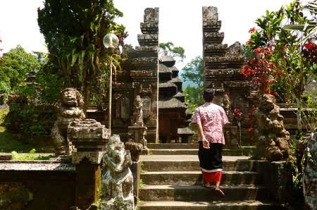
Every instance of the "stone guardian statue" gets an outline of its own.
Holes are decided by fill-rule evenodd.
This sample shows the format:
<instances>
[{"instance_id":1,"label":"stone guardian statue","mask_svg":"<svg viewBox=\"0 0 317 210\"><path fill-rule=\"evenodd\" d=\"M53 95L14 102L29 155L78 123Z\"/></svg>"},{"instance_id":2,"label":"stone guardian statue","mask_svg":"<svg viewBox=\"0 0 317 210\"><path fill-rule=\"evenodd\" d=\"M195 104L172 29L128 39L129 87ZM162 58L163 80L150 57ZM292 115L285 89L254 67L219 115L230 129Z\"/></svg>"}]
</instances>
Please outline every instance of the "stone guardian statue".
<instances>
[{"instance_id":1,"label":"stone guardian statue","mask_svg":"<svg viewBox=\"0 0 317 210\"><path fill-rule=\"evenodd\" d=\"M107 151L103 158L106 170L104 174L103 172L101 183L101 210L134 210L133 182L133 176L131 171L129 167L132 163L131 158L129 151L125 150L125 146L121 141L119 135L112 135L107 145Z\"/></svg>"},{"instance_id":2,"label":"stone guardian statue","mask_svg":"<svg viewBox=\"0 0 317 210\"><path fill-rule=\"evenodd\" d=\"M56 155L70 155L74 149L71 143L67 138L67 131L68 125L72 122L76 120L82 120L86 118L84 113L83 108L84 103L83 98L79 91L73 88L66 88L60 92L59 101L60 107L59 105L58 117L52 129L51 134L53 142L55 147L55 151Z\"/></svg>"}]
</instances>

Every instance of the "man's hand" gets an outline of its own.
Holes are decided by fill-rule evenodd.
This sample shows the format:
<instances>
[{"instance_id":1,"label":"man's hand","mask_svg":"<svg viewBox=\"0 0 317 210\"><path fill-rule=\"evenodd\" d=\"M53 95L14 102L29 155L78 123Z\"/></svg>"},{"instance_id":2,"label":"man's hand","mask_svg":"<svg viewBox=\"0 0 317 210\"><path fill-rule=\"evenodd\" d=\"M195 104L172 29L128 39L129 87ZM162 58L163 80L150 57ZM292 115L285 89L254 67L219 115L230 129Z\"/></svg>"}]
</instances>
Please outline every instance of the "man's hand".
<instances>
[{"instance_id":1,"label":"man's hand","mask_svg":"<svg viewBox=\"0 0 317 210\"><path fill-rule=\"evenodd\" d=\"M203 138L202 140L203 144L203 148L208 149L210 148L209 140L208 142L206 138Z\"/></svg>"}]
</instances>

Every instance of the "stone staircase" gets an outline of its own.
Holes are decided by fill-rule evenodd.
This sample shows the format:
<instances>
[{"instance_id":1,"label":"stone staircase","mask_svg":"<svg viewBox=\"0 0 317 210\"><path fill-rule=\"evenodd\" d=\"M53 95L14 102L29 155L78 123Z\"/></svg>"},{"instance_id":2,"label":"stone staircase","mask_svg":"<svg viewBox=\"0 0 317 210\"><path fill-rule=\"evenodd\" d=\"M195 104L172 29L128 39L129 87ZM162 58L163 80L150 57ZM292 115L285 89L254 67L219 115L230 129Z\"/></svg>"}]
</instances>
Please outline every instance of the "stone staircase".
<instances>
[{"instance_id":1,"label":"stone staircase","mask_svg":"<svg viewBox=\"0 0 317 210\"><path fill-rule=\"evenodd\" d=\"M271 198L269 189L263 185L261 173L258 172L264 161L248 160L248 156L223 156L223 167L222 190L226 193L224 197L220 195L212 188L206 188L201 186L202 179L197 154L197 144L149 144L150 152L151 155L145 156L141 156L141 179L144 185L140 187L139 197L140 201L138 207L141 210L205 210L209 209L222 210L245 210L270 209L279 210L284 208L278 204L273 202Z\"/></svg>"}]
</instances>

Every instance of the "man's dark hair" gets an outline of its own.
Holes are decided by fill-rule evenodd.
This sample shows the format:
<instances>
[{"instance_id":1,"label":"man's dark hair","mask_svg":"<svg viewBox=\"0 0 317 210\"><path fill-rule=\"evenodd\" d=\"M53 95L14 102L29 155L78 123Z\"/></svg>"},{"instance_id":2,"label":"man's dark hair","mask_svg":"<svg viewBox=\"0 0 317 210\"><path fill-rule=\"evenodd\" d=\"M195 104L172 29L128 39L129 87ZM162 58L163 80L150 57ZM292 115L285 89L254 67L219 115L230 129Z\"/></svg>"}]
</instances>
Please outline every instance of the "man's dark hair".
<instances>
[{"instance_id":1,"label":"man's dark hair","mask_svg":"<svg viewBox=\"0 0 317 210\"><path fill-rule=\"evenodd\" d=\"M213 89L209 88L207 89L205 89L203 93L203 99L207 102L212 102L213 98L214 98L215 92Z\"/></svg>"}]
</instances>

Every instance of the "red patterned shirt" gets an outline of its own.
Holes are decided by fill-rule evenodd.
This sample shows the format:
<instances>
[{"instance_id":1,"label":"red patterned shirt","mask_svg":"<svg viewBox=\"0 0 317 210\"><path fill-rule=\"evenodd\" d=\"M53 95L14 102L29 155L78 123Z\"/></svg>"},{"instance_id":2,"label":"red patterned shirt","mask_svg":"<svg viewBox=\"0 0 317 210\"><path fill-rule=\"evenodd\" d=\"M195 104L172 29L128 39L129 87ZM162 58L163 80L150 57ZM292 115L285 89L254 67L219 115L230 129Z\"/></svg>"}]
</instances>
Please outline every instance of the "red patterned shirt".
<instances>
[{"instance_id":1,"label":"red patterned shirt","mask_svg":"<svg viewBox=\"0 0 317 210\"><path fill-rule=\"evenodd\" d=\"M205 137L210 143L218 143L225 144L225 140L224 135L223 128L225 124L229 123L228 119L224 110L222 107L210 102L208 104L208 102L203 105L197 108L195 111L192 122L193 123L197 124L198 122L202 122L201 123ZM199 135L199 141L201 141L201 137Z\"/></svg>"}]
</instances>

